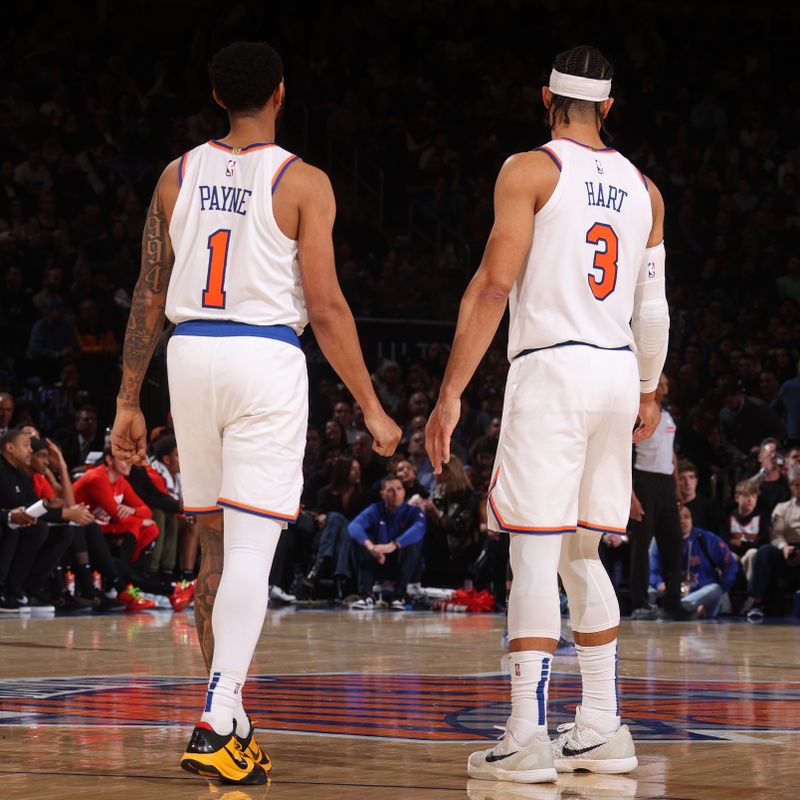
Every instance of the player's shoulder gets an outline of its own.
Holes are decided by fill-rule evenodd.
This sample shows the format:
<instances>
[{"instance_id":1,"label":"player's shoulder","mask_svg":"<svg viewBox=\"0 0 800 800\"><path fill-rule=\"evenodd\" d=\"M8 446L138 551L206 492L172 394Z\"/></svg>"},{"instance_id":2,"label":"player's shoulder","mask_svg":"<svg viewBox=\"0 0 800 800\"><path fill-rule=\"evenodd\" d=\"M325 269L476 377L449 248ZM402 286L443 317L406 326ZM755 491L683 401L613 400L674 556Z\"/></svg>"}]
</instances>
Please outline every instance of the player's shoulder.
<instances>
[{"instance_id":1,"label":"player's shoulder","mask_svg":"<svg viewBox=\"0 0 800 800\"><path fill-rule=\"evenodd\" d=\"M555 163L552 151L542 148L535 149L516 153L507 158L500 171L512 176L523 176L534 172L538 172L555 170L560 171L560 165Z\"/></svg>"},{"instance_id":2,"label":"player's shoulder","mask_svg":"<svg viewBox=\"0 0 800 800\"><path fill-rule=\"evenodd\" d=\"M644 176L646 179L648 192L653 210L655 216L663 216L664 212L664 202L663 197L656 183L648 177Z\"/></svg>"},{"instance_id":3,"label":"player's shoulder","mask_svg":"<svg viewBox=\"0 0 800 800\"><path fill-rule=\"evenodd\" d=\"M333 188L329 177L325 171L298 158L297 161L293 161L282 177L281 185L284 193L296 198L300 201L328 202L332 203L334 199Z\"/></svg>"}]
</instances>

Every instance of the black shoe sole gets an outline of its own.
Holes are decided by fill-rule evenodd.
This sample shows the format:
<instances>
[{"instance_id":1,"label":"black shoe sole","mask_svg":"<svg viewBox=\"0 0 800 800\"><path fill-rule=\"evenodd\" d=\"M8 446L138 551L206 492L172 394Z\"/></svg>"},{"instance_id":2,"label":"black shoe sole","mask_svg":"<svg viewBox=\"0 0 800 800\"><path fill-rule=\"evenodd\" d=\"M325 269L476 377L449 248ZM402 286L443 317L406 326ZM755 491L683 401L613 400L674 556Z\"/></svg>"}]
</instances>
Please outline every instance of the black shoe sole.
<instances>
[{"instance_id":1,"label":"black shoe sole","mask_svg":"<svg viewBox=\"0 0 800 800\"><path fill-rule=\"evenodd\" d=\"M264 769L258 763L255 767L246 777L238 781L229 779L224 777L212 766L189 759L182 759L180 765L183 769L193 774L208 778L216 778L224 784L231 785L263 785L267 783L268 777Z\"/></svg>"}]
</instances>

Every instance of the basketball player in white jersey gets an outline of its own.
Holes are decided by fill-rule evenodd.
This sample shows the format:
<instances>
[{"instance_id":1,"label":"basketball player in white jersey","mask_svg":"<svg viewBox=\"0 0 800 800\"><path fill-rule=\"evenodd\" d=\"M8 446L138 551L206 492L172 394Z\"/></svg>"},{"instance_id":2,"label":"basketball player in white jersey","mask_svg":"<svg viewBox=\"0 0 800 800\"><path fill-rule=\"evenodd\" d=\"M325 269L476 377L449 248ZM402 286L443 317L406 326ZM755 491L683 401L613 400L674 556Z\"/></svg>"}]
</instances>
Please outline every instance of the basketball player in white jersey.
<instances>
[{"instance_id":1,"label":"basketball player in white jersey","mask_svg":"<svg viewBox=\"0 0 800 800\"><path fill-rule=\"evenodd\" d=\"M306 364L298 337L309 320L323 352L362 408L378 454L391 455L402 432L381 408L364 364L353 319L336 279L332 240L335 204L328 176L274 144L276 118L284 102L283 68L279 55L265 43L237 42L217 52L209 69L216 102L228 111L231 131L225 138L198 146L168 166L159 180L147 215L142 248L142 270L135 290L125 341L122 378L112 439L115 455L135 463L144 463L146 430L138 402L141 383L166 318L177 325L167 351L172 414L181 457L185 510L203 519L203 557L196 598L199 635L210 674L204 710L180 765L192 772L239 784L265 784L271 763L255 742L241 693L266 613L270 567L281 531L298 516L308 403ZM224 518L224 569L220 544Z\"/></svg>"},{"instance_id":2,"label":"basketball player in white jersey","mask_svg":"<svg viewBox=\"0 0 800 800\"><path fill-rule=\"evenodd\" d=\"M488 503L489 527L510 533L510 557L514 576L508 615L512 709L503 738L493 749L472 754L467 769L473 778L534 782L555 781L557 771L628 772L638 764L628 727L620 725L616 679L619 608L613 588L598 556L598 543L604 532L624 532L631 494L631 435L636 442L651 437L660 415L653 396L666 355L669 319L664 287L663 202L657 189L625 157L602 142L603 121L611 108L611 66L595 48L583 46L558 55L543 96L553 139L544 146L512 157L502 167L495 189L495 220L481 264L462 300L454 344L438 401L427 427L427 449L437 473L450 454L450 437L459 419L460 397L495 334L510 300L509 369L501 432ZM551 662L560 634L557 572L566 588L584 692L574 720L552 744L547 736L546 707Z\"/></svg>"}]
</instances>

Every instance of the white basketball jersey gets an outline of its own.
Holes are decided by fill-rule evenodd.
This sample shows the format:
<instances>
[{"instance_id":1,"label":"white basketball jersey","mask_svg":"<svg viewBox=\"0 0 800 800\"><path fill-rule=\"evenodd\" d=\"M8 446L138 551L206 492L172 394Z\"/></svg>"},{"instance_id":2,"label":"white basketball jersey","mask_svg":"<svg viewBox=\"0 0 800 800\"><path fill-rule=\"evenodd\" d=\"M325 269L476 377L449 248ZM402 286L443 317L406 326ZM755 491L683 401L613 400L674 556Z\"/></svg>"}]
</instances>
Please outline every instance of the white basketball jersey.
<instances>
[{"instance_id":1,"label":"white basketball jersey","mask_svg":"<svg viewBox=\"0 0 800 800\"><path fill-rule=\"evenodd\" d=\"M179 170L180 189L169 228L175 259L167 296L166 315L174 324L190 320L227 320L256 325L290 325L299 336L308 321L297 256L297 242L286 237L277 225L273 212L272 195L287 168L297 157L274 144L254 144L244 148L233 148L220 142L210 141L191 150L182 157Z\"/></svg>"},{"instance_id":2,"label":"white basketball jersey","mask_svg":"<svg viewBox=\"0 0 800 800\"><path fill-rule=\"evenodd\" d=\"M560 177L554 193L535 217L531 251L510 294L509 359L525 350L551 347L566 342L581 342L603 348L635 347L630 324L638 275L652 226L652 208L645 177L626 158L611 148L595 149L564 138L554 140L539 149L548 155L560 170Z\"/></svg>"}]
</instances>

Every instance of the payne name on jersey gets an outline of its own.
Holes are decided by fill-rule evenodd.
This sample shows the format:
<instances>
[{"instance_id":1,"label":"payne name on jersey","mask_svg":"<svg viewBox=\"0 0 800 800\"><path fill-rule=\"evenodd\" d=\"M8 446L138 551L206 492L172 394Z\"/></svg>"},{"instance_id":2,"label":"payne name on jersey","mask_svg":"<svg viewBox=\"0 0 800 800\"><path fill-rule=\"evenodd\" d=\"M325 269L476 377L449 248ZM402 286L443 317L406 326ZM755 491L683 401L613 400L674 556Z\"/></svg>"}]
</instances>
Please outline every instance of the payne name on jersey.
<instances>
[{"instance_id":1,"label":"payne name on jersey","mask_svg":"<svg viewBox=\"0 0 800 800\"><path fill-rule=\"evenodd\" d=\"M621 211L624 199L628 196L628 192L610 184L605 184L601 182L585 181L588 204L592 206L600 206L620 212Z\"/></svg>"},{"instance_id":2,"label":"payne name on jersey","mask_svg":"<svg viewBox=\"0 0 800 800\"><path fill-rule=\"evenodd\" d=\"M234 213L245 216L247 212L246 203L253 192L252 190L219 185L198 185L201 211L220 211Z\"/></svg>"}]
</instances>

